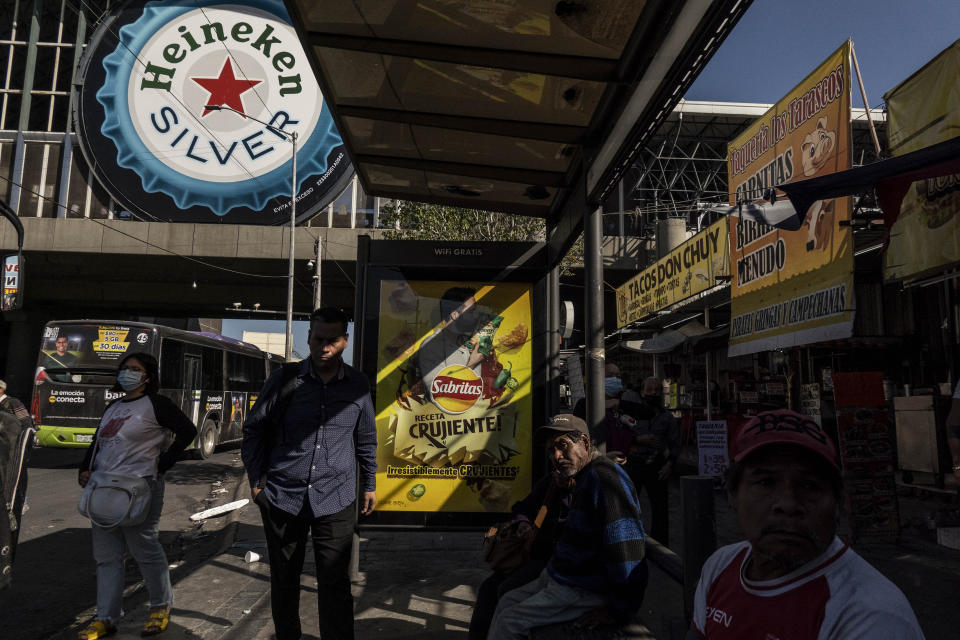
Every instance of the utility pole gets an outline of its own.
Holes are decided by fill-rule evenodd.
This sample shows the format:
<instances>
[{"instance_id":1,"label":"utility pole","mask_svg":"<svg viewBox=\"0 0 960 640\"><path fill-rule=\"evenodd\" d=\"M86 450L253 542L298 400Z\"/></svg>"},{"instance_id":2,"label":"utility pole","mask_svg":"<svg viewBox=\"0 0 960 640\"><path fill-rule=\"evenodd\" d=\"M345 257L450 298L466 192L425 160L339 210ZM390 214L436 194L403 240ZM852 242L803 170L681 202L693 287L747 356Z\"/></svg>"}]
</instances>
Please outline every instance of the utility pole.
<instances>
[{"instance_id":1,"label":"utility pole","mask_svg":"<svg viewBox=\"0 0 960 640\"><path fill-rule=\"evenodd\" d=\"M321 306L321 271L322 249L321 239L319 237L314 244L314 251L315 273L313 276L313 311Z\"/></svg>"}]
</instances>

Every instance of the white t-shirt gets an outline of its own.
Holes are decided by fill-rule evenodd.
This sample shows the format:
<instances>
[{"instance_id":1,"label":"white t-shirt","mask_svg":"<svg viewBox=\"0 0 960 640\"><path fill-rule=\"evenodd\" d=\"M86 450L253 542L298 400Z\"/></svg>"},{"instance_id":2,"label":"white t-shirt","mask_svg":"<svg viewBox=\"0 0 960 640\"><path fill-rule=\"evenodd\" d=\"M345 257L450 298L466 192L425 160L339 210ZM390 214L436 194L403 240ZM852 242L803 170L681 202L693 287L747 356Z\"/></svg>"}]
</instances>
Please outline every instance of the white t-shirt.
<instances>
[{"instance_id":1,"label":"white t-shirt","mask_svg":"<svg viewBox=\"0 0 960 640\"><path fill-rule=\"evenodd\" d=\"M157 459L159 455L168 446L171 431L159 424L151 400L147 395L131 401L118 400L109 406L102 417L98 428L92 470L100 470L144 477L156 475Z\"/></svg>"},{"instance_id":2,"label":"white t-shirt","mask_svg":"<svg viewBox=\"0 0 960 640\"><path fill-rule=\"evenodd\" d=\"M910 604L898 588L839 539L835 538L824 554L798 569L778 579L761 582L749 581L743 573L751 550L748 541L726 546L715 552L705 563L696 592L691 628L702 637L713 640L923 640L923 635Z\"/></svg>"}]
</instances>

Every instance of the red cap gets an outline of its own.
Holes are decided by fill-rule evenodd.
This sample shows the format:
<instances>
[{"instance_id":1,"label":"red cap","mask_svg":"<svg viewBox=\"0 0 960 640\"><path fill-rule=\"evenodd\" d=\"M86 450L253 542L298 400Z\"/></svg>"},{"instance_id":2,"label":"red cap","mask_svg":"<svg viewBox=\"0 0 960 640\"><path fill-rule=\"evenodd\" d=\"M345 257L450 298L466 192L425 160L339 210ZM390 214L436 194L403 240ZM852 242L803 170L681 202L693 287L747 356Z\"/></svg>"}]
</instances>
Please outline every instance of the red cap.
<instances>
[{"instance_id":1,"label":"red cap","mask_svg":"<svg viewBox=\"0 0 960 640\"><path fill-rule=\"evenodd\" d=\"M807 416L788 410L774 410L760 413L742 426L734 438L731 447L733 460L739 462L752 452L762 447L775 444L800 446L820 456L836 469L840 470L839 458L835 445L819 425Z\"/></svg>"}]
</instances>

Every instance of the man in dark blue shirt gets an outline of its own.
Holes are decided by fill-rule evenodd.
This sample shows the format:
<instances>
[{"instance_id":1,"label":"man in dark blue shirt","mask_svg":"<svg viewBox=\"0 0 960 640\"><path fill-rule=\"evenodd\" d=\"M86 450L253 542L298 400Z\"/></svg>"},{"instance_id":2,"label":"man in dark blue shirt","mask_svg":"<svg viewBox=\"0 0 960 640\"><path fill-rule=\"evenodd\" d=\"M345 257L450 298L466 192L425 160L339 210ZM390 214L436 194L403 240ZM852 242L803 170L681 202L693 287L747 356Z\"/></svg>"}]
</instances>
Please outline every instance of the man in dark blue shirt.
<instances>
[{"instance_id":1,"label":"man in dark blue shirt","mask_svg":"<svg viewBox=\"0 0 960 640\"><path fill-rule=\"evenodd\" d=\"M645 556L645 537L635 490L627 474L614 462L598 454L591 441L586 423L572 414L557 414L550 423L537 431L535 442L541 443L556 474L573 482L574 487L566 520L547 566L536 580L507 592L500 598L488 634L489 640L524 640L532 628L573 620L576 628L592 628L607 621L623 622L632 617L641 606L648 579L648 571Z\"/></svg>"},{"instance_id":2,"label":"man in dark blue shirt","mask_svg":"<svg viewBox=\"0 0 960 640\"><path fill-rule=\"evenodd\" d=\"M341 355L348 343L346 314L335 308L321 308L312 313L308 340L311 356L295 366L289 364L270 375L244 425L242 455L254 500L261 509L271 569L271 604L277 640L295 640L301 637L299 610L300 579L308 534L312 536L316 566L320 634L325 640L353 638L353 605L348 571L355 517L358 481L362 493L360 512L367 516L375 507L376 440L375 415L365 375L343 362Z\"/></svg>"}]
</instances>

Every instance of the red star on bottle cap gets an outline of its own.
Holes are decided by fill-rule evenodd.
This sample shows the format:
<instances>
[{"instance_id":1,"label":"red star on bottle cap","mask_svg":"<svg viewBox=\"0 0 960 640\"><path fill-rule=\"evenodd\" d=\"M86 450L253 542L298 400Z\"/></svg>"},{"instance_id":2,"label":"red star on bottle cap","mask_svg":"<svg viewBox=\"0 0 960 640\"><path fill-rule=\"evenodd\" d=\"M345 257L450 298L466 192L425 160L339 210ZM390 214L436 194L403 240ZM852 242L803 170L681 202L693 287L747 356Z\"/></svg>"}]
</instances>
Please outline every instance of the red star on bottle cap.
<instances>
[{"instance_id":1,"label":"red star on bottle cap","mask_svg":"<svg viewBox=\"0 0 960 640\"><path fill-rule=\"evenodd\" d=\"M241 95L253 87L261 83L261 80L236 79L229 56L225 61L218 77L212 78L195 77L191 79L209 92L210 96L204 105L220 105L229 107L243 114L244 110ZM206 116L211 110L205 107L202 116Z\"/></svg>"}]
</instances>

